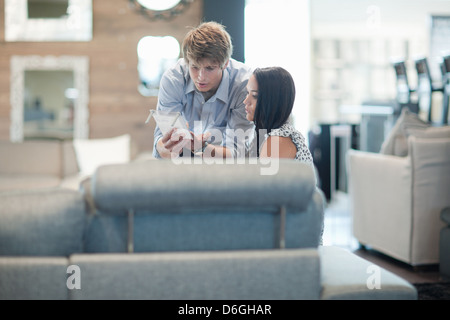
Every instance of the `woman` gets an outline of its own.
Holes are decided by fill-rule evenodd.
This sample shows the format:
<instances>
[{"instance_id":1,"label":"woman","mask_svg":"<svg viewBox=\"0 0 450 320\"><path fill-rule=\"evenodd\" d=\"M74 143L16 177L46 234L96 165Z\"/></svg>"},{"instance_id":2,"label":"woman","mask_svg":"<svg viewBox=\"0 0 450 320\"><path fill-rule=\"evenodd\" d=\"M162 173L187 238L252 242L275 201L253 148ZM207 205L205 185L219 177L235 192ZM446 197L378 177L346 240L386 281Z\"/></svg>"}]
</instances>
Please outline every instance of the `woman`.
<instances>
[{"instance_id":1,"label":"woman","mask_svg":"<svg viewBox=\"0 0 450 320\"><path fill-rule=\"evenodd\" d=\"M289 123L289 118L293 107L295 96L295 86L292 77L289 72L280 67L270 67L268 68L257 68L250 77L247 86L247 96L244 101L247 119L255 124L256 134L252 144L250 145L249 149L256 148L257 157L266 157L289 158L312 164L313 160L309 149L302 134Z\"/></svg>"}]
</instances>

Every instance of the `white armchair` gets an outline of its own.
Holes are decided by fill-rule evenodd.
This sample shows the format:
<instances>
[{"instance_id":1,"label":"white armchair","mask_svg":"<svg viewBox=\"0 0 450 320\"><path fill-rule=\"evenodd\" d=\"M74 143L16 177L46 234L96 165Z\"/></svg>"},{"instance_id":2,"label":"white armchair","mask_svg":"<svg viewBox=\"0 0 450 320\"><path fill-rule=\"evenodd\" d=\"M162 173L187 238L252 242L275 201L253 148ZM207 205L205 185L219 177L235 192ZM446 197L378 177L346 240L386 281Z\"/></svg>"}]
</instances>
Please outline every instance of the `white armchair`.
<instances>
[{"instance_id":1,"label":"white armchair","mask_svg":"<svg viewBox=\"0 0 450 320\"><path fill-rule=\"evenodd\" d=\"M350 207L353 217L353 234L360 244L365 245L413 266L439 263L439 238L440 230L446 225L440 218L440 214L443 208L450 206L450 138L431 138L419 137L410 135L407 139L408 147L408 153L405 157L351 150L347 154L347 163L350 201Z\"/></svg>"}]
</instances>

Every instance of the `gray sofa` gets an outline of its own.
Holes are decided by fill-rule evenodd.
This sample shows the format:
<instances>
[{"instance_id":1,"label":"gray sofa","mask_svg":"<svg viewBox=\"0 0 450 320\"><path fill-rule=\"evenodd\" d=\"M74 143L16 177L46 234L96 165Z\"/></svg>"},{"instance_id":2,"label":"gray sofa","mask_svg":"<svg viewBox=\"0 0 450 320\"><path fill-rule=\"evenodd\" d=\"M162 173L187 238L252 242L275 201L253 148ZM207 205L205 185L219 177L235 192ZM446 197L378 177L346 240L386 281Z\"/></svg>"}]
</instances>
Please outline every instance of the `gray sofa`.
<instances>
[{"instance_id":1,"label":"gray sofa","mask_svg":"<svg viewBox=\"0 0 450 320\"><path fill-rule=\"evenodd\" d=\"M101 166L91 178L83 183L79 191L57 188L0 193L0 299L127 299L204 300L381 299L417 299L417 291L408 282L344 249L320 245L325 201L322 192L317 188L314 170L308 165L288 160L280 161L277 173L272 175L261 174L264 164L178 164L163 160Z\"/></svg>"}]
</instances>

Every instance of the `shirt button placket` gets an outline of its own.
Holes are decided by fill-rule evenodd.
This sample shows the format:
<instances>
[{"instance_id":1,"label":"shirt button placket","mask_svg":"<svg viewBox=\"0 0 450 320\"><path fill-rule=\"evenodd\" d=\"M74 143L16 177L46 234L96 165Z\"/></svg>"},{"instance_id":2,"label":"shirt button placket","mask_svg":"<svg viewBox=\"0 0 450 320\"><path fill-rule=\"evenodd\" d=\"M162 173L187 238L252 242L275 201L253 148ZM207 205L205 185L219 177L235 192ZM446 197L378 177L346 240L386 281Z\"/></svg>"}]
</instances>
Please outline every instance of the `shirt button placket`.
<instances>
[{"instance_id":1,"label":"shirt button placket","mask_svg":"<svg viewBox=\"0 0 450 320\"><path fill-rule=\"evenodd\" d=\"M209 113L210 113L209 106L208 102L204 102L204 103L201 115L202 127L202 131L203 133L208 125Z\"/></svg>"}]
</instances>

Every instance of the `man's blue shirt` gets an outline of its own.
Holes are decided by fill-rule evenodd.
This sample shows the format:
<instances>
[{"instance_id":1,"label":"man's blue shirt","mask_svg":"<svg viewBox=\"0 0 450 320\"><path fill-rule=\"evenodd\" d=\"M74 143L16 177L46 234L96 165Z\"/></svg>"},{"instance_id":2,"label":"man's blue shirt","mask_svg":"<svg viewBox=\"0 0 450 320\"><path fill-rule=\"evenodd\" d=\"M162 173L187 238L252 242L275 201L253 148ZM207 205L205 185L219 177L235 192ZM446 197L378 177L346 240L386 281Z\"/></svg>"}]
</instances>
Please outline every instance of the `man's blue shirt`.
<instances>
[{"instance_id":1,"label":"man's blue shirt","mask_svg":"<svg viewBox=\"0 0 450 320\"><path fill-rule=\"evenodd\" d=\"M176 112L180 112L189 124L189 128L196 134L211 132L215 138L212 144L224 146L230 149L234 157L243 157L244 142L242 138L236 138L236 129L245 132L250 132L254 127L253 123L246 119L245 106L243 102L247 93L246 85L252 71L249 67L231 58L228 65L223 72L222 79L215 94L206 103L202 94L196 88L194 82L190 77L188 66L182 57L176 65L165 72L161 80L158 97L157 110ZM157 126L154 133L153 156L161 158L155 146L163 135Z\"/></svg>"}]
</instances>

